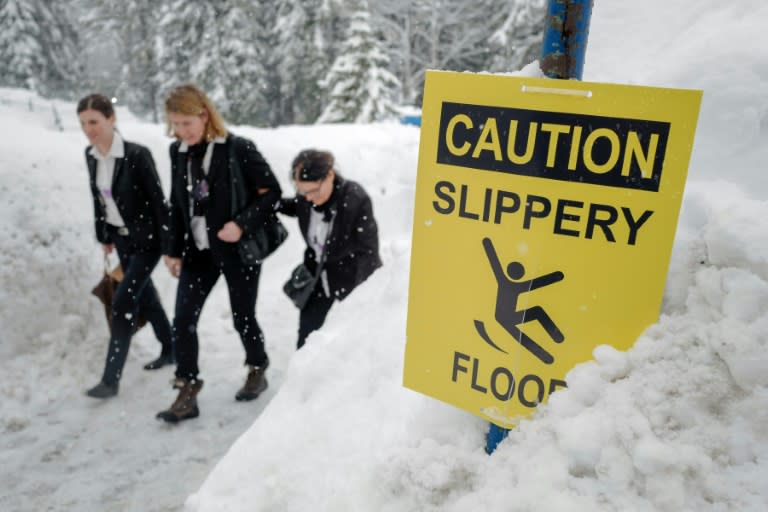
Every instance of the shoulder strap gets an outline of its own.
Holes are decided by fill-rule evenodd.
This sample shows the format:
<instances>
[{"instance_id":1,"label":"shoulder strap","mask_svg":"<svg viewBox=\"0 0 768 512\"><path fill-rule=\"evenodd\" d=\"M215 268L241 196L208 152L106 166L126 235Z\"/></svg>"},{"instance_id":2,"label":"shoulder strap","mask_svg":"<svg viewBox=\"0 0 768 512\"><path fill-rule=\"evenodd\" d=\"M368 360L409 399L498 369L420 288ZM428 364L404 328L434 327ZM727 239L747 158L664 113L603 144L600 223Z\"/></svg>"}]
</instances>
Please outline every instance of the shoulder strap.
<instances>
[{"instance_id":1,"label":"shoulder strap","mask_svg":"<svg viewBox=\"0 0 768 512\"><path fill-rule=\"evenodd\" d=\"M235 136L230 136L227 141L230 177L231 209L233 219L246 203L246 193L241 170L236 154L235 147Z\"/></svg>"}]
</instances>

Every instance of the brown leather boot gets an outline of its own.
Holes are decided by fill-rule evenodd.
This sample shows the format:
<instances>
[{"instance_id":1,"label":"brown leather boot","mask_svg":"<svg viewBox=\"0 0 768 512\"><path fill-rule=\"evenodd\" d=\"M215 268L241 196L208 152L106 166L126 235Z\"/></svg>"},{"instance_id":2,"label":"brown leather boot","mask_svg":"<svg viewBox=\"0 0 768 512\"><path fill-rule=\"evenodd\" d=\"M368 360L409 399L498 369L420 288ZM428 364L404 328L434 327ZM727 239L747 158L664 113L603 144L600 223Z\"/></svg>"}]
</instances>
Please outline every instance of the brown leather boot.
<instances>
[{"instance_id":1,"label":"brown leather boot","mask_svg":"<svg viewBox=\"0 0 768 512\"><path fill-rule=\"evenodd\" d=\"M245 383L241 389L237 392L235 397L237 401L248 401L256 399L268 387L268 383L265 377L265 372L268 365L268 361L261 366L257 366L247 365L249 369Z\"/></svg>"},{"instance_id":2,"label":"brown leather boot","mask_svg":"<svg viewBox=\"0 0 768 512\"><path fill-rule=\"evenodd\" d=\"M196 401L196 397L203 385L203 381L199 379L192 380L180 378L176 378L173 382L174 389L179 389L179 393L176 399L169 409L159 412L156 417L170 423L174 423L199 416L199 411Z\"/></svg>"}]
</instances>

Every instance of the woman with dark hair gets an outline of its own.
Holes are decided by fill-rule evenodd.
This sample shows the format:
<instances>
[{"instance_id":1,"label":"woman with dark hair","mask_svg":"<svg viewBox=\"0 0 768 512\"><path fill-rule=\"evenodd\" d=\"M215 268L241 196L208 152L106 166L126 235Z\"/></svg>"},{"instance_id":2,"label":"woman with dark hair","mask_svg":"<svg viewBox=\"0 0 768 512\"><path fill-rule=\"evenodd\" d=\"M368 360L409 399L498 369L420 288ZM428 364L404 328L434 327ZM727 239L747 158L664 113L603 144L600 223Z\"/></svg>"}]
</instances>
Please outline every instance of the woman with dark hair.
<instances>
[{"instance_id":1,"label":"woman with dark hair","mask_svg":"<svg viewBox=\"0 0 768 512\"><path fill-rule=\"evenodd\" d=\"M300 311L297 349L304 345L309 334L322 326L334 301L344 299L382 264L379 254L378 230L373 211L371 199L360 184L343 178L336 169L334 156L329 152L308 149L300 152L292 162L291 175L297 193L295 197L281 200L279 210L283 214L297 217L300 229L307 245L304 255L304 265L314 275L319 275L311 295Z\"/></svg>"},{"instance_id":2,"label":"woman with dark hair","mask_svg":"<svg viewBox=\"0 0 768 512\"><path fill-rule=\"evenodd\" d=\"M255 310L261 263L245 263L238 253L238 241L264 227L281 195L279 183L252 141L227 132L220 114L205 93L191 83L175 87L166 99L165 108L169 133L177 139L170 147L171 170L171 215L169 241L165 252L164 261L171 274L179 278L173 327L177 359L174 388L179 390L178 396L169 409L159 412L157 417L170 423L199 416L196 398L204 382L199 378L197 325L204 303L222 273L226 280L235 328L239 334L246 354L245 363L248 369L245 383L235 396L238 401L255 400L267 387L265 372L269 364L262 332L256 320ZM233 195L241 192L245 194L245 206L234 212ZM243 182L235 189L234 177L241 174Z\"/></svg>"},{"instance_id":3,"label":"woman with dark hair","mask_svg":"<svg viewBox=\"0 0 768 512\"><path fill-rule=\"evenodd\" d=\"M107 398L117 394L119 383L138 316L143 315L153 327L156 336L162 346L161 354L157 359L145 365L145 369L156 369L173 362L171 329L150 276L161 256L162 242L168 221L167 207L151 153L146 147L124 140L115 127L116 117L111 100L103 95L92 94L79 101L77 111L81 126L90 143L85 152L94 207L96 235L106 255L116 249L125 276L113 294L111 336L103 375L99 384L87 391L87 395L96 398Z\"/></svg>"}]
</instances>

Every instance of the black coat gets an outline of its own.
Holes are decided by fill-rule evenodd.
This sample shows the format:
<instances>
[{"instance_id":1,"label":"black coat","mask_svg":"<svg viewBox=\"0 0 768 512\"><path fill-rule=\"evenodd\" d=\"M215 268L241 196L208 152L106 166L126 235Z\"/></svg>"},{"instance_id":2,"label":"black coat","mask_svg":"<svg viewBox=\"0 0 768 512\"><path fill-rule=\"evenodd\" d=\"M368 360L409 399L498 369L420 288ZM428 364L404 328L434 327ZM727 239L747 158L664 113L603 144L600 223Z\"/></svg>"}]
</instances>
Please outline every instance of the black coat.
<instances>
[{"instance_id":1,"label":"black coat","mask_svg":"<svg viewBox=\"0 0 768 512\"><path fill-rule=\"evenodd\" d=\"M211 254L217 264L240 264L236 243L224 242L217 237L217 232L228 222L234 220L243 230L244 237L262 227L268 214L272 213L281 195L281 188L270 167L251 140L229 134L224 144L215 143L207 179L209 186L209 199L205 214ZM194 243L190 221L190 195L188 191L188 153L179 151L180 141L176 141L170 145L170 155L172 166L171 176L170 219L170 231L165 253L172 257L182 257ZM229 147L234 144L235 156L238 160L248 193L246 206L233 216L230 172L229 167ZM256 189L269 189L265 194L258 194Z\"/></svg>"},{"instance_id":2,"label":"black coat","mask_svg":"<svg viewBox=\"0 0 768 512\"><path fill-rule=\"evenodd\" d=\"M134 143L124 141L124 157L116 158L111 191L119 212L129 232L130 243L137 252L152 251L160 251L164 244L168 225L168 209L152 156L148 148ZM96 185L97 159L89 153L93 146L88 146L85 153L93 199L96 237L101 244L113 243L107 230L105 203Z\"/></svg>"},{"instance_id":3,"label":"black coat","mask_svg":"<svg viewBox=\"0 0 768 512\"><path fill-rule=\"evenodd\" d=\"M372 201L362 186L353 181L343 179L337 176L334 183L335 189L329 207L336 214L328 237L324 267L331 295L342 301L356 287L371 275L382 263L379 253L378 229L373 213ZM316 266L315 254L309 245L307 233L311 211L314 205L301 196L281 200L279 210L283 214L297 217L302 234L308 246L305 252L304 261L310 270L314 270Z\"/></svg>"}]
</instances>

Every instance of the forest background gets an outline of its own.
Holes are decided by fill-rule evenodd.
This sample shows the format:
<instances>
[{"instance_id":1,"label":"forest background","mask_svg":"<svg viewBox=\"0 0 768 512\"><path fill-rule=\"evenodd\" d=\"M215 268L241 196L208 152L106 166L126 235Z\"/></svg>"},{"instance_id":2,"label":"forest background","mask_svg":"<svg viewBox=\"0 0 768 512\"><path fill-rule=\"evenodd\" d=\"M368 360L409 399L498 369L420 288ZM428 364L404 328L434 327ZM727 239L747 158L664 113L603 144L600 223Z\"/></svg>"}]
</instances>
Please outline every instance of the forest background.
<instances>
[{"instance_id":1,"label":"forest background","mask_svg":"<svg viewBox=\"0 0 768 512\"><path fill-rule=\"evenodd\" d=\"M322 122L369 122L397 116L404 108L420 106L425 69L502 72L516 70L539 56L546 2L542 0L389 0L378 2L363 0L67 0L0 0L0 86L27 88L44 96L73 100L95 90L111 96L145 120L156 122L162 119L162 100L173 85L194 81L211 96L229 123L259 126L273 126Z\"/></svg>"}]
</instances>

